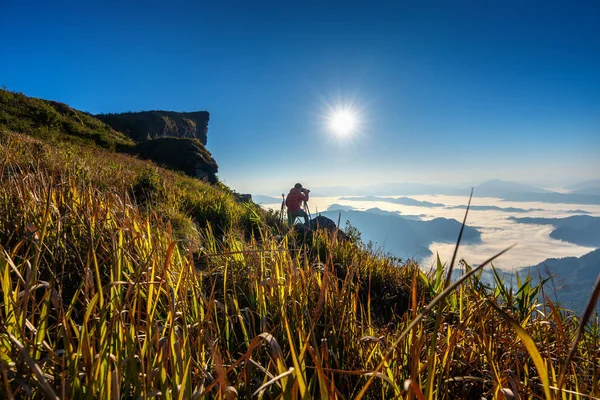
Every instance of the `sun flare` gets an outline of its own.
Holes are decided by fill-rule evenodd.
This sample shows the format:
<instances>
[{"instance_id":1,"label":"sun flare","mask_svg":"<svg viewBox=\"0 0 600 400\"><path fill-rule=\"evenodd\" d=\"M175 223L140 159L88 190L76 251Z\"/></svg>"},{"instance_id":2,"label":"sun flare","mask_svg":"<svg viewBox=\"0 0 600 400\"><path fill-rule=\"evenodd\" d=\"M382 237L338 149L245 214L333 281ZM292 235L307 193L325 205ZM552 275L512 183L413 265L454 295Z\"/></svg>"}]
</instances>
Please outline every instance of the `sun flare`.
<instances>
[{"instance_id":1,"label":"sun flare","mask_svg":"<svg viewBox=\"0 0 600 400\"><path fill-rule=\"evenodd\" d=\"M344 136L349 134L353 132L357 125L357 121L355 115L351 112L347 110L341 110L333 113L330 120L330 127L333 131L339 135Z\"/></svg>"}]
</instances>

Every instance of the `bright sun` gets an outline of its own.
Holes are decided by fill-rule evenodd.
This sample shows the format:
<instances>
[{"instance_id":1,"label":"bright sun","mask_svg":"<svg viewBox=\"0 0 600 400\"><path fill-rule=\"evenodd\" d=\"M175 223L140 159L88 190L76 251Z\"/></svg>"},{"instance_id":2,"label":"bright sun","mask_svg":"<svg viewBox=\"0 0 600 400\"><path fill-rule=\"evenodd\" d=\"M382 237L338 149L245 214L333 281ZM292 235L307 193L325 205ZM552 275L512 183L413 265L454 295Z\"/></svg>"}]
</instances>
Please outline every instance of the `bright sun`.
<instances>
[{"instance_id":1,"label":"bright sun","mask_svg":"<svg viewBox=\"0 0 600 400\"><path fill-rule=\"evenodd\" d=\"M344 136L349 134L353 132L356 126L356 119L354 115L350 112L346 110L341 110L333 113L330 120L330 127L333 131L339 135Z\"/></svg>"}]
</instances>

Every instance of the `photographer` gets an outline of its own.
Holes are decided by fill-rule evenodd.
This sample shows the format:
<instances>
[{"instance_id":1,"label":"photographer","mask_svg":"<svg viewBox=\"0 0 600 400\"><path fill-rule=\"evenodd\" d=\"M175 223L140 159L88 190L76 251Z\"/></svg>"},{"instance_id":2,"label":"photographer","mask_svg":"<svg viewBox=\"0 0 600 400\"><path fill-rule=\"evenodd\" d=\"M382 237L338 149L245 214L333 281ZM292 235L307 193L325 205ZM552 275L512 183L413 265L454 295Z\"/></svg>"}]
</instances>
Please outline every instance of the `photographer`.
<instances>
[{"instance_id":1,"label":"photographer","mask_svg":"<svg viewBox=\"0 0 600 400\"><path fill-rule=\"evenodd\" d=\"M289 192L285 201L285 204L287 208L288 221L291 226L297 217L304 217L304 223L307 227L309 224L307 212L302 209L303 202L307 202L309 200L309 196L310 190L303 188L301 184L297 183Z\"/></svg>"}]
</instances>

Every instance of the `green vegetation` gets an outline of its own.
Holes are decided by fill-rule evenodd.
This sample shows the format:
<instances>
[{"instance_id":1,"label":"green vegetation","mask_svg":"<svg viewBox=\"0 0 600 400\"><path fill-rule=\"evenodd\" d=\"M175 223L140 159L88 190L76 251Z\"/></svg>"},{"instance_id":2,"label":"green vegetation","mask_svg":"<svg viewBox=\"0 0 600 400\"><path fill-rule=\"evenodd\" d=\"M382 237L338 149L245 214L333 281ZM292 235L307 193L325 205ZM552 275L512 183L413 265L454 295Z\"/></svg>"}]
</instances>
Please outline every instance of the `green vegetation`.
<instances>
[{"instance_id":1,"label":"green vegetation","mask_svg":"<svg viewBox=\"0 0 600 400\"><path fill-rule=\"evenodd\" d=\"M181 113L158 111L116 114L105 114L96 116L73 109L66 104L29 97L23 94L0 89L0 129L22 133L57 144L70 144L99 147L132 155L151 160L161 165L213 183L218 181L216 174L219 166L202 143L206 143L206 129L209 116L207 112ZM115 130L110 126L116 126L120 131ZM196 120L201 125L198 129Z\"/></svg>"},{"instance_id":2,"label":"green vegetation","mask_svg":"<svg viewBox=\"0 0 600 400\"><path fill-rule=\"evenodd\" d=\"M4 89L0 89L0 127L6 130L25 133L43 139L63 142L68 141L81 144L93 144L110 149L127 149L133 147L133 141L123 134L116 131L103 122L87 113L76 110L62 103L29 97L21 93L12 92Z\"/></svg>"},{"instance_id":3,"label":"green vegetation","mask_svg":"<svg viewBox=\"0 0 600 400\"><path fill-rule=\"evenodd\" d=\"M221 185L212 185L166 170L149 162L77 141L46 141L32 122L19 126L17 120L4 125L18 131L29 130L29 137L0 128L0 321L0 398L44 397L59 398L277 398L458 398L503 397L515 392L526 398L581 398L585 395L600 396L600 332L597 316L586 321L560 309L549 301L539 306L535 299L546 290L524 276L515 288L508 287L498 275L494 288L480 281L481 266L475 269L465 263L464 281L451 284L442 265L426 274L414 264L383 256L362 245L359 232L349 230L351 240L338 240L337 232L316 231L309 241L279 225L277 213L266 213L251 203L239 203L231 190Z\"/></svg>"}]
</instances>

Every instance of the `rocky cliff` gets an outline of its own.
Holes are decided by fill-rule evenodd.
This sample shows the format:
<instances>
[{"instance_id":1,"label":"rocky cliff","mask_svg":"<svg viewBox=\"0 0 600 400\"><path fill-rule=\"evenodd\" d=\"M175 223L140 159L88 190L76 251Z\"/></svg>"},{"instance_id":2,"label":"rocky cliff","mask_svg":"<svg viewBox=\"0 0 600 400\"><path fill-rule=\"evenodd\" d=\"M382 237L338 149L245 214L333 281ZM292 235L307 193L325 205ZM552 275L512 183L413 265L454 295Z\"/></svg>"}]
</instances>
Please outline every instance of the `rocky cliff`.
<instances>
[{"instance_id":1,"label":"rocky cliff","mask_svg":"<svg viewBox=\"0 0 600 400\"><path fill-rule=\"evenodd\" d=\"M208 111L186 112L178 112L155 110L153 111L133 112L113 114L100 114L95 116L114 129L125 134L137 143L134 152L144 158L152 160L167 167L185 172L188 175L202 179L213 183L217 182L216 173L219 167L206 147L209 116Z\"/></svg>"},{"instance_id":2,"label":"rocky cliff","mask_svg":"<svg viewBox=\"0 0 600 400\"><path fill-rule=\"evenodd\" d=\"M201 142L197 139L184 139L172 137L167 137L143 141L135 147L135 153L141 157L151 160L170 168L182 171L188 175L213 183L217 182L216 174L218 170L217 163Z\"/></svg>"},{"instance_id":3,"label":"rocky cliff","mask_svg":"<svg viewBox=\"0 0 600 400\"><path fill-rule=\"evenodd\" d=\"M178 112L155 110L156 111L133 112L113 114L100 114L95 116L109 125L114 129L125 134L135 141L139 143L149 139L169 137L185 138L190 139L197 139L205 146L207 142L207 136L209 117L208 111L186 112Z\"/></svg>"},{"instance_id":4,"label":"rocky cliff","mask_svg":"<svg viewBox=\"0 0 600 400\"><path fill-rule=\"evenodd\" d=\"M216 162L206 148L209 113L204 111L186 113L163 111L152 111L131 113L92 115L72 108L62 103L29 97L23 94L0 89L0 129L27 134L38 138L60 142L69 142L102 147L152 160L167 167L210 182L217 182L216 174L218 167Z\"/></svg>"}]
</instances>

